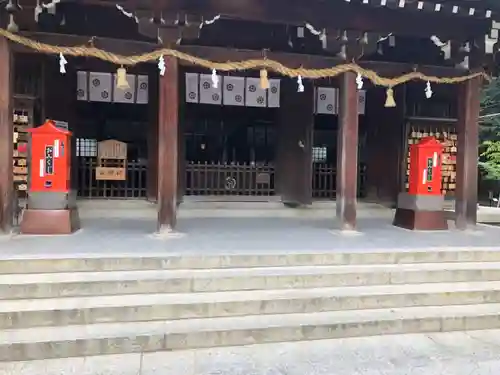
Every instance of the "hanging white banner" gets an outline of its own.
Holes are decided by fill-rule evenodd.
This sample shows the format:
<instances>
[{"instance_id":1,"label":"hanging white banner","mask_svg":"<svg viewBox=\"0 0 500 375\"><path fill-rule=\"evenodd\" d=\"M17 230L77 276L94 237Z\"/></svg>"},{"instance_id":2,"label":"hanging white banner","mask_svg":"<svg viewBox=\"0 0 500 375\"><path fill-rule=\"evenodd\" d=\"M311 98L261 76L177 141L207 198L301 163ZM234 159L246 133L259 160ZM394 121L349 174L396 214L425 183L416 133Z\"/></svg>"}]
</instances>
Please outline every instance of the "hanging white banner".
<instances>
[{"instance_id":1,"label":"hanging white banner","mask_svg":"<svg viewBox=\"0 0 500 375\"><path fill-rule=\"evenodd\" d=\"M186 102L191 103L198 103L199 101L199 74L197 73L186 73L185 75L186 95Z\"/></svg>"},{"instance_id":2,"label":"hanging white banner","mask_svg":"<svg viewBox=\"0 0 500 375\"><path fill-rule=\"evenodd\" d=\"M270 86L268 90L268 107L275 108L281 107L280 106L280 79L269 79L269 82Z\"/></svg>"},{"instance_id":3,"label":"hanging white banner","mask_svg":"<svg viewBox=\"0 0 500 375\"><path fill-rule=\"evenodd\" d=\"M245 105L249 107L267 107L267 95L266 91L260 87L260 78L246 78L246 96Z\"/></svg>"},{"instance_id":4,"label":"hanging white banner","mask_svg":"<svg viewBox=\"0 0 500 375\"><path fill-rule=\"evenodd\" d=\"M358 113L361 115L365 115L366 105L366 90L359 90L358 93Z\"/></svg>"},{"instance_id":5,"label":"hanging white banner","mask_svg":"<svg viewBox=\"0 0 500 375\"><path fill-rule=\"evenodd\" d=\"M131 103L131 104L135 103L136 85L136 76L131 74L127 74L126 77L127 83L128 81L129 88L123 89L116 87L117 81L117 76L118 75L114 74L113 87L114 92L113 95L113 102L120 103Z\"/></svg>"},{"instance_id":6,"label":"hanging white banner","mask_svg":"<svg viewBox=\"0 0 500 375\"><path fill-rule=\"evenodd\" d=\"M218 105L222 104L222 98L221 77L217 75L219 83L215 89L213 86L212 75L206 74L200 74L200 86L199 84L200 90L200 98L199 102L203 104L209 104Z\"/></svg>"},{"instance_id":7,"label":"hanging white banner","mask_svg":"<svg viewBox=\"0 0 500 375\"><path fill-rule=\"evenodd\" d=\"M316 95L316 113L321 114L338 114L338 97L336 88L326 87L318 87Z\"/></svg>"},{"instance_id":8,"label":"hanging white banner","mask_svg":"<svg viewBox=\"0 0 500 375\"><path fill-rule=\"evenodd\" d=\"M139 104L146 104L148 103L149 93L149 89L148 76L146 75L138 75L137 78L137 86L136 103Z\"/></svg>"},{"instance_id":9,"label":"hanging white banner","mask_svg":"<svg viewBox=\"0 0 500 375\"><path fill-rule=\"evenodd\" d=\"M88 73L84 71L78 71L77 74L77 100L83 101L87 101L88 99Z\"/></svg>"},{"instance_id":10,"label":"hanging white banner","mask_svg":"<svg viewBox=\"0 0 500 375\"><path fill-rule=\"evenodd\" d=\"M112 73L93 72L89 72L89 100L95 102L111 102L112 92Z\"/></svg>"},{"instance_id":11,"label":"hanging white banner","mask_svg":"<svg viewBox=\"0 0 500 375\"><path fill-rule=\"evenodd\" d=\"M223 79L224 90L223 95L223 101L224 105L241 106L245 105L244 101L245 87L245 77L238 77L228 76Z\"/></svg>"}]
</instances>

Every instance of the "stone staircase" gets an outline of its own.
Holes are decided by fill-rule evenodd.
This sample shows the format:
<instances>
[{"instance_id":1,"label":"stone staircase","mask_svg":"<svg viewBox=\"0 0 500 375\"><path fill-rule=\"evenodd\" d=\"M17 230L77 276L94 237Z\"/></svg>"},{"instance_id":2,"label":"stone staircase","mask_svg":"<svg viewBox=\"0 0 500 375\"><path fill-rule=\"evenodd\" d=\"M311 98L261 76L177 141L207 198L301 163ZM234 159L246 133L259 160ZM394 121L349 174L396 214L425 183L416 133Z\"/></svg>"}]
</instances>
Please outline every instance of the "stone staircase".
<instances>
[{"instance_id":1,"label":"stone staircase","mask_svg":"<svg viewBox=\"0 0 500 375\"><path fill-rule=\"evenodd\" d=\"M273 255L183 256L116 258L0 260L0 361L14 361L175 350L210 347L404 333L491 329L500 328L500 251L454 251L303 254Z\"/></svg>"}]
</instances>

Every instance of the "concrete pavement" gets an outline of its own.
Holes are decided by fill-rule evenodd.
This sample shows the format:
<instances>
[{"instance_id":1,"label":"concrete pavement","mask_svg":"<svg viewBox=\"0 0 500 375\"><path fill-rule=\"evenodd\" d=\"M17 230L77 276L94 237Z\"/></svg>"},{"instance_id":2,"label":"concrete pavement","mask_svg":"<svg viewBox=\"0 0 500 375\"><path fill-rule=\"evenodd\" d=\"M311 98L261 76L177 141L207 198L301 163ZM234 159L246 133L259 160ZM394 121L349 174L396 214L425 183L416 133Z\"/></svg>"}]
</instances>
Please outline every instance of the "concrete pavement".
<instances>
[{"instance_id":1,"label":"concrete pavement","mask_svg":"<svg viewBox=\"0 0 500 375\"><path fill-rule=\"evenodd\" d=\"M157 375L335 375L496 375L500 373L500 330L487 330L463 332L366 337L291 343L265 344L240 347L233 347L139 354L133 354L23 362L0 363L0 375Z\"/></svg>"}]
</instances>

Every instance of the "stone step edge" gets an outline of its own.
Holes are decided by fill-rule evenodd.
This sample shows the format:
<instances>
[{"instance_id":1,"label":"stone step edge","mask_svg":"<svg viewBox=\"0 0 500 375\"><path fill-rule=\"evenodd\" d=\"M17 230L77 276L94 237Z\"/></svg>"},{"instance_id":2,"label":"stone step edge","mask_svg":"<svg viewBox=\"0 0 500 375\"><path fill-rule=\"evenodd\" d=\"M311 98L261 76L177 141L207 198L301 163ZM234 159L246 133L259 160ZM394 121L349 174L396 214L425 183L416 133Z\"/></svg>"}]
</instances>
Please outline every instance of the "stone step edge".
<instances>
[{"instance_id":1,"label":"stone step edge","mask_svg":"<svg viewBox=\"0 0 500 375\"><path fill-rule=\"evenodd\" d=\"M141 304L122 306L86 306L70 308L58 308L22 311L0 311L0 329L20 329L34 327L43 327L106 323L198 319L204 318L233 317L253 315L310 313L344 311L359 311L378 308L393 308L464 305L500 303L500 288L495 290L441 291L433 293L426 292L416 293L343 295L335 296L270 299L261 299L205 302L168 304L161 303Z\"/></svg>"},{"instance_id":2,"label":"stone step edge","mask_svg":"<svg viewBox=\"0 0 500 375\"><path fill-rule=\"evenodd\" d=\"M184 321L102 324L79 326L36 328L3 331L0 340L0 362L14 361L142 352L146 352L255 344L260 343L327 339L388 334L439 332L466 330L495 329L500 328L500 304L478 305L367 310L353 314L352 311L346 312L295 314L291 316L275 315L201 319L192 319Z\"/></svg>"},{"instance_id":3,"label":"stone step edge","mask_svg":"<svg viewBox=\"0 0 500 375\"><path fill-rule=\"evenodd\" d=\"M357 274L398 274L416 272L481 271L500 271L500 262L461 262L459 263L434 263L402 264L358 265L300 266L278 267L232 268L210 270L210 269L155 270L129 271L72 272L31 274L6 274L0 275L0 285L8 285L12 286L38 284L90 283L95 282L113 282L171 280L194 280L239 279L251 277L310 276Z\"/></svg>"},{"instance_id":4,"label":"stone step edge","mask_svg":"<svg viewBox=\"0 0 500 375\"><path fill-rule=\"evenodd\" d=\"M293 253L272 252L239 253L207 255L190 253L176 254L147 254L141 253L117 254L103 258L103 253L89 254L76 254L70 257L59 254L46 254L35 256L12 255L2 254L0 261L0 274L8 274L78 272L175 269L221 269L228 268L323 265L390 264L438 263L460 262L479 262L500 261L500 248L479 248L465 247L442 250L444 248L412 249L376 250L353 252L309 252L305 251Z\"/></svg>"},{"instance_id":5,"label":"stone step edge","mask_svg":"<svg viewBox=\"0 0 500 375\"><path fill-rule=\"evenodd\" d=\"M114 308L140 308L158 306L186 306L199 304L246 303L273 301L283 301L321 299L398 297L403 295L414 296L425 294L430 295L468 293L500 293L500 281L479 281L471 282L428 283L414 284L372 285L335 287L327 287L288 289L274 289L204 292L135 294L124 294L88 296L0 300L0 314L11 313L40 312L56 310L60 313L67 311Z\"/></svg>"}]
</instances>

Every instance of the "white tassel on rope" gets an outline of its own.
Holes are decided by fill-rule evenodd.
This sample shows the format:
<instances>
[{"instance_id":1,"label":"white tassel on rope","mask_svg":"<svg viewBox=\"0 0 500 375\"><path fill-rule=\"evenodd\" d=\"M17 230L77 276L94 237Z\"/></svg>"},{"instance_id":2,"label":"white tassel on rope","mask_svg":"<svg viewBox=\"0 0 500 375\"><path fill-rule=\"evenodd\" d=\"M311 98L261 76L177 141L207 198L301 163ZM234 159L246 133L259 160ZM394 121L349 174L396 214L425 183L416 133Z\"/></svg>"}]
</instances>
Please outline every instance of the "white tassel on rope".
<instances>
[{"instance_id":1,"label":"white tassel on rope","mask_svg":"<svg viewBox=\"0 0 500 375\"><path fill-rule=\"evenodd\" d=\"M52 0L51 2L47 3L41 3L41 6L46 9L47 9L47 12L54 15L56 12L56 5L60 3L62 1L60 0Z\"/></svg>"},{"instance_id":2,"label":"white tassel on rope","mask_svg":"<svg viewBox=\"0 0 500 375\"><path fill-rule=\"evenodd\" d=\"M298 87L297 91L300 92L304 92L304 87L302 79L303 78L299 75L297 78L297 83Z\"/></svg>"},{"instance_id":3,"label":"white tassel on rope","mask_svg":"<svg viewBox=\"0 0 500 375\"><path fill-rule=\"evenodd\" d=\"M426 86L425 91L425 95L427 99L430 99L432 97L433 93L430 82L428 80Z\"/></svg>"},{"instance_id":4,"label":"white tassel on rope","mask_svg":"<svg viewBox=\"0 0 500 375\"><path fill-rule=\"evenodd\" d=\"M43 9L41 5L40 0L37 0L36 4L37 4L34 10L34 18L37 23L39 19L39 15L43 12Z\"/></svg>"},{"instance_id":5,"label":"white tassel on rope","mask_svg":"<svg viewBox=\"0 0 500 375\"><path fill-rule=\"evenodd\" d=\"M199 27L201 30L204 26L213 24L221 18L221 17L220 13L219 15L216 15L213 19L204 21L201 22Z\"/></svg>"},{"instance_id":6,"label":"white tassel on rope","mask_svg":"<svg viewBox=\"0 0 500 375\"><path fill-rule=\"evenodd\" d=\"M123 7L117 4L116 3L116 8L125 16L134 20L137 24L139 23L139 19L138 18L134 13L126 11Z\"/></svg>"},{"instance_id":7,"label":"white tassel on rope","mask_svg":"<svg viewBox=\"0 0 500 375\"><path fill-rule=\"evenodd\" d=\"M165 61L163 56L162 54L159 58L158 64L158 68L159 70L160 76L164 76L166 70Z\"/></svg>"},{"instance_id":8,"label":"white tassel on rope","mask_svg":"<svg viewBox=\"0 0 500 375\"><path fill-rule=\"evenodd\" d=\"M308 23L306 23L305 26L309 31L312 34L318 37L322 44L322 48L325 49L327 48L327 40L326 29L318 30L314 28L314 26Z\"/></svg>"},{"instance_id":9,"label":"white tassel on rope","mask_svg":"<svg viewBox=\"0 0 500 375\"><path fill-rule=\"evenodd\" d=\"M219 78L217 74L216 69L214 69L213 68L211 77L212 81L212 87L216 89L218 88L219 82Z\"/></svg>"},{"instance_id":10,"label":"white tassel on rope","mask_svg":"<svg viewBox=\"0 0 500 375\"><path fill-rule=\"evenodd\" d=\"M361 74L359 73L358 72L356 79L357 89L360 90L363 88L363 78Z\"/></svg>"},{"instance_id":11,"label":"white tassel on rope","mask_svg":"<svg viewBox=\"0 0 500 375\"><path fill-rule=\"evenodd\" d=\"M65 75L66 71L65 65L67 64L67 61L61 52L59 55L59 59L60 73Z\"/></svg>"}]
</instances>

